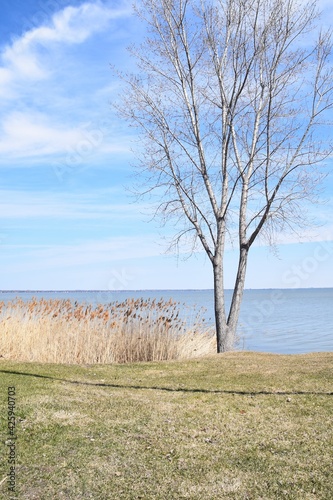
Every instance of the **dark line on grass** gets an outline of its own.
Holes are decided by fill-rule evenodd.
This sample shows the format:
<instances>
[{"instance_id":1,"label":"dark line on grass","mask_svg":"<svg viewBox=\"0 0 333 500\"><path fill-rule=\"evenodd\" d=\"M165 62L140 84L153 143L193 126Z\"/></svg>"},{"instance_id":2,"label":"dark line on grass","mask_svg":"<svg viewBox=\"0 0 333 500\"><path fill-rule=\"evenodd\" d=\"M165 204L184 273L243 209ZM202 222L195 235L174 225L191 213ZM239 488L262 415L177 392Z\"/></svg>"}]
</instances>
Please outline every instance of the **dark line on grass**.
<instances>
[{"instance_id":1,"label":"dark line on grass","mask_svg":"<svg viewBox=\"0 0 333 500\"><path fill-rule=\"evenodd\" d=\"M44 375L29 373L5 370L0 370L0 373L4 373L14 375L20 375L41 378L64 382L69 384L93 386L98 387L105 387L117 389L131 389L152 390L156 390L170 392L184 392L195 393L218 394L226 394L249 395L251 396L260 395L312 395L333 396L333 392L284 391L278 391L274 392L268 391L249 391L231 390L207 389L185 388L182 387L176 388L153 386L122 385L118 384L111 384L79 381L66 379Z\"/></svg>"}]
</instances>

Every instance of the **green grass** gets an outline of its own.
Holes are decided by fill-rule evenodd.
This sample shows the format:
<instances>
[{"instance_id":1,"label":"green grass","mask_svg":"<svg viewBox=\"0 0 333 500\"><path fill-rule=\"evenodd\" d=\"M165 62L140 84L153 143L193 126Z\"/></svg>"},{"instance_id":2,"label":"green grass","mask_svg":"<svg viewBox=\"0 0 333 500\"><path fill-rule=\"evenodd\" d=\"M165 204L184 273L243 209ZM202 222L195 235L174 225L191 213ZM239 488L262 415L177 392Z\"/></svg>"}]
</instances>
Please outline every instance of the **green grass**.
<instances>
[{"instance_id":1,"label":"green grass","mask_svg":"<svg viewBox=\"0 0 333 500\"><path fill-rule=\"evenodd\" d=\"M17 449L16 479L19 499L256 499L333 499L332 461L333 443L333 353L287 356L239 352L188 361L83 366L27 363L4 361L0 363L1 421L1 481L8 472L6 441L7 437L7 386L16 386ZM0 487L0 498L10 498L5 480Z\"/></svg>"}]
</instances>

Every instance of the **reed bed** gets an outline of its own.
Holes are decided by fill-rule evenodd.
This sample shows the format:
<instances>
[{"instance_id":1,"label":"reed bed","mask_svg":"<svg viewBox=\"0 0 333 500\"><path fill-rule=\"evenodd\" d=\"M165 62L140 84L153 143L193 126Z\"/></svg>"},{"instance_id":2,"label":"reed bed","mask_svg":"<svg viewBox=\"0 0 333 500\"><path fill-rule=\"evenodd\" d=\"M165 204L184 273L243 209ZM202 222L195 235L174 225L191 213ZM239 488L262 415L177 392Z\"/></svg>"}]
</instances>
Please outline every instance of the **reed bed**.
<instances>
[{"instance_id":1,"label":"reed bed","mask_svg":"<svg viewBox=\"0 0 333 500\"><path fill-rule=\"evenodd\" d=\"M215 341L212 329L205 329L201 311L197 311L193 326L189 329L185 320L181 317L180 310L181 304L174 301L133 299L94 306L69 300L41 299L32 298L28 303L18 299L8 303L0 302L0 356L6 359L34 362L79 364L114 363L123 363L143 361L157 361L177 359L187 359L213 353L215 352Z\"/></svg>"}]
</instances>

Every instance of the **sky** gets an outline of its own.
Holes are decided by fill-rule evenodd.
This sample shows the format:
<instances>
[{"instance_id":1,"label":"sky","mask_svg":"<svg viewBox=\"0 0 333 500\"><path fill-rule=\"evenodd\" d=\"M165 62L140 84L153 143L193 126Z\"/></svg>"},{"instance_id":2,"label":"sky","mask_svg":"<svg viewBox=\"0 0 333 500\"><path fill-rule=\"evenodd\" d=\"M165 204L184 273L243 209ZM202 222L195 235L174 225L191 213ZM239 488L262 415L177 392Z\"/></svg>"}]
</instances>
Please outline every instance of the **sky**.
<instances>
[{"instance_id":1,"label":"sky","mask_svg":"<svg viewBox=\"0 0 333 500\"><path fill-rule=\"evenodd\" d=\"M161 228L149 215L148 201L136 202L132 194L135 132L118 116L111 104L116 100L122 84L111 67L130 72L132 61L126 48L144 37L143 28L133 15L130 1L31 0L2 0L0 28L0 290L83 290L204 289L213 287L211 264L201 251L189 258L165 252L167 247L165 239L172 234L172 227ZM247 288L333 287L333 181L331 173L325 182L322 196L325 204L312 207L313 215L323 223L320 228L311 228L299 236L282 238L274 251L263 244L252 247L246 283ZM226 288L233 287L233 270L237 262L237 253L229 247L225 259ZM325 24L333 24L333 7L322 1L325 8Z\"/></svg>"}]
</instances>

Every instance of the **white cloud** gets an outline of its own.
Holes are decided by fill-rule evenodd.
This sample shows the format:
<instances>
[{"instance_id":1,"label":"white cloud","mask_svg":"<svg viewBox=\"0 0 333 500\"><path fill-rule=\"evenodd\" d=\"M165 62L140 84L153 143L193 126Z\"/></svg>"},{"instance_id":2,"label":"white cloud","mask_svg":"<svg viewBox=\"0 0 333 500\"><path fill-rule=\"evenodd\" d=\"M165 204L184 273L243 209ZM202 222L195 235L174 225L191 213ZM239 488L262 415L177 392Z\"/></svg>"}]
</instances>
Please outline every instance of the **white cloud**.
<instances>
[{"instance_id":1,"label":"white cloud","mask_svg":"<svg viewBox=\"0 0 333 500\"><path fill-rule=\"evenodd\" d=\"M67 245L53 245L48 247L44 245L37 245L34 247L22 245L8 245L12 252L22 249L24 250L24 262L19 263L15 262L15 273L37 270L48 270L57 268L70 267L70 268L84 266L95 265L95 266L120 260L135 259L139 259L161 255L161 249L154 236L149 237L137 236L120 236L101 240L87 241L82 243ZM6 270L11 269L11 265L6 265Z\"/></svg>"},{"instance_id":2,"label":"white cloud","mask_svg":"<svg viewBox=\"0 0 333 500\"><path fill-rule=\"evenodd\" d=\"M127 15L129 11L127 9L115 10L99 3L86 3L77 8L71 7L65 8L62 12L55 14L53 18L53 27L43 27L36 30L30 36L41 43L50 42L82 43L93 33L102 31L107 28L110 20Z\"/></svg>"},{"instance_id":3,"label":"white cloud","mask_svg":"<svg viewBox=\"0 0 333 500\"><path fill-rule=\"evenodd\" d=\"M23 160L26 164L29 159L36 163L36 161L45 162L45 158L53 157L53 163L61 166L70 168L84 165L87 161L91 163L92 158L104 154L129 152L130 138L118 132L111 123L104 124L90 122L75 124L66 123L65 125L58 122L58 117L51 117L40 112L27 110L23 112L13 111L3 118L0 133L0 164L8 166L8 159Z\"/></svg>"},{"instance_id":4,"label":"white cloud","mask_svg":"<svg viewBox=\"0 0 333 500\"><path fill-rule=\"evenodd\" d=\"M4 67L9 71L10 79L11 81L19 79L38 80L45 78L48 74L45 68L42 67L42 63L38 60L37 47L35 47L25 39L26 35L24 37L15 42L12 46L5 49L2 55L2 59L4 63Z\"/></svg>"},{"instance_id":5,"label":"white cloud","mask_svg":"<svg viewBox=\"0 0 333 500\"><path fill-rule=\"evenodd\" d=\"M72 128L61 127L51 122L48 118L41 113L34 112L27 113L17 112L13 112L4 118L2 126L2 133L0 141L0 153L5 154L10 157L18 157L41 156L53 154L63 150L73 144L79 141L80 137L79 131Z\"/></svg>"},{"instance_id":6,"label":"white cloud","mask_svg":"<svg viewBox=\"0 0 333 500\"><path fill-rule=\"evenodd\" d=\"M39 80L49 77L53 69L49 54L45 58L45 48L49 52L56 48L54 44L78 44L82 43L95 33L105 30L112 19L124 16L129 14L129 10L125 8L121 9L112 9L100 3L86 3L78 7L67 7L53 16L49 26L41 26L28 31L10 45L6 47L1 55L3 66L0 70L0 83L2 87L2 93L9 83L19 80ZM4 75L1 79L1 71Z\"/></svg>"},{"instance_id":7,"label":"white cloud","mask_svg":"<svg viewBox=\"0 0 333 500\"><path fill-rule=\"evenodd\" d=\"M72 158L81 165L101 160L102 155L129 151L129 140L111 120L102 131L98 122L100 116L107 113L109 95L99 95L100 87L104 88L112 77L107 61L98 62L98 70L102 76L90 75L89 64L84 46L75 52L75 58L69 47L82 45L92 36L109 28L111 32L110 21L130 15L131 10L124 1L120 6L114 7L114 2L109 5L101 2L87 2L77 7L67 7L50 17L49 22L32 28L4 48L0 54L0 101L2 105L0 109L0 165L7 165L11 159L27 165L48 160L71 165ZM92 129L99 136L98 140L90 140ZM83 122L90 122L88 128ZM101 51L97 44L96 50Z\"/></svg>"},{"instance_id":8,"label":"white cloud","mask_svg":"<svg viewBox=\"0 0 333 500\"><path fill-rule=\"evenodd\" d=\"M2 85L2 87L6 88L6 86L10 83L11 79L11 73L9 69L5 68L1 67L3 68L0 68L0 89Z\"/></svg>"},{"instance_id":9,"label":"white cloud","mask_svg":"<svg viewBox=\"0 0 333 500\"><path fill-rule=\"evenodd\" d=\"M27 219L79 219L89 220L94 219L113 220L118 221L126 219L131 221L144 218L141 214L145 207L138 204L133 205L124 203L108 202L105 200L115 198L119 194L116 189L107 191L99 190L92 190L88 193L79 194L71 193L53 193L37 191L0 190L0 219Z\"/></svg>"}]
</instances>

